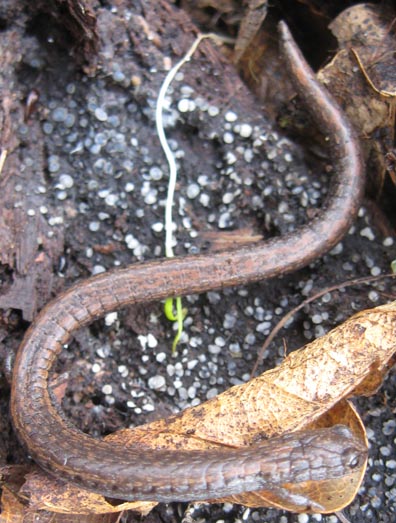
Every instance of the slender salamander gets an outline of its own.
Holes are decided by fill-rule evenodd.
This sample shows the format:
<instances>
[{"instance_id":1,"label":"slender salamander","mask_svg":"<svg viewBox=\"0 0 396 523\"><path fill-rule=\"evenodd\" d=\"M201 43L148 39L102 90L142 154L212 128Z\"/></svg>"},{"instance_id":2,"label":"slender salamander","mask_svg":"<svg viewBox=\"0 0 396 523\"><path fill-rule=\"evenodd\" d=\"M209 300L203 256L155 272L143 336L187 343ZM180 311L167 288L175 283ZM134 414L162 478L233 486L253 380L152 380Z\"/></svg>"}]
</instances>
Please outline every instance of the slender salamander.
<instances>
[{"instance_id":1,"label":"slender salamander","mask_svg":"<svg viewBox=\"0 0 396 523\"><path fill-rule=\"evenodd\" d=\"M313 220L292 233L238 249L206 255L190 256L136 264L84 280L71 287L44 308L29 329L17 354L13 375L11 410L15 431L33 458L44 468L57 476L106 495L122 499L162 501L211 499L242 492L278 487L284 483L338 477L348 473L365 459L366 449L348 429L342 426L287 434L247 448L223 448L199 451L130 449L94 439L71 426L53 403L48 388L48 374L63 345L68 342L76 330L111 311L129 305L238 285L273 277L301 268L333 247L348 230L359 208L364 186L363 162L357 138L344 114L309 68L285 24L280 23L280 47L295 88L318 126L325 133L331 148L335 172L328 196L321 210Z\"/></svg>"}]
</instances>

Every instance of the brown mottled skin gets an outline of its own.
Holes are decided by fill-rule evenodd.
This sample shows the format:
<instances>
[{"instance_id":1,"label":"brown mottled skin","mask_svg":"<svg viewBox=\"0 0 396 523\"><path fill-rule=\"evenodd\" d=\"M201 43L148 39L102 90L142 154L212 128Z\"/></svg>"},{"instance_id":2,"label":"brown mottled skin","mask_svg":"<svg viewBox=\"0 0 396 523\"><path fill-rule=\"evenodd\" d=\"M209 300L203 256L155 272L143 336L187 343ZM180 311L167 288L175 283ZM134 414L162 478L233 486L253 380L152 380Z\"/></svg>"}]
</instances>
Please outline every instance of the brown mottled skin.
<instances>
[{"instance_id":1,"label":"brown mottled skin","mask_svg":"<svg viewBox=\"0 0 396 523\"><path fill-rule=\"evenodd\" d=\"M205 255L183 257L137 264L93 277L76 284L44 308L28 331L18 353L14 367L11 408L15 431L33 458L45 469L59 477L108 496L129 500L180 501L209 499L267 488L280 488L282 484L342 476L363 463L367 450L345 426L289 434L246 448L225 448L197 451L128 449L87 436L68 423L53 403L48 390L48 374L63 345L69 341L74 331L109 312L127 305L219 289L274 277L301 268L331 249L346 234L358 210L364 186L362 159L356 135L342 111L316 79L293 40L286 25L280 23L280 44L293 84L319 128L328 136L335 172L326 202L313 220L292 233L235 250ZM299 502L321 509L308 499L301 497Z\"/></svg>"}]
</instances>

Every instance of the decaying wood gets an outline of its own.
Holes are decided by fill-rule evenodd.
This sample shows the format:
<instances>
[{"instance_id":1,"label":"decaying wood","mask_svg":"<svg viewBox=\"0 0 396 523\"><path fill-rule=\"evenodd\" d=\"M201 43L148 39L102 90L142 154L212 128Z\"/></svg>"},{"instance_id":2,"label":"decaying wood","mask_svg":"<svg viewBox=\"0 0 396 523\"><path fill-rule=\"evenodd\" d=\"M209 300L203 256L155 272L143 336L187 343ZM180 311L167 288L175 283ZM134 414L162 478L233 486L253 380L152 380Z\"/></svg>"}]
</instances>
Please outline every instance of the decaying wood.
<instances>
[{"instance_id":1,"label":"decaying wood","mask_svg":"<svg viewBox=\"0 0 396 523\"><path fill-rule=\"evenodd\" d=\"M17 31L11 29L0 32L0 71L1 98L0 109L0 147L3 160L0 175L0 265L12 274L12 281L3 287L0 297L0 308L21 310L25 319L31 322L37 310L47 302L51 295L53 280L53 266L63 249L63 235L58 227L51 227L39 210L42 205L47 205L42 190L45 186L44 171L45 167L42 130L35 114L25 123L25 101L28 93L22 91L17 76L21 58L21 50L26 43Z\"/></svg>"},{"instance_id":2,"label":"decaying wood","mask_svg":"<svg viewBox=\"0 0 396 523\"><path fill-rule=\"evenodd\" d=\"M56 24L66 32L64 42L58 42L66 48L70 47L76 62L85 68L86 72L90 73L94 72L97 55L99 48L99 37L97 31L97 22L93 7L98 6L97 0L40 0L30 4L29 8L30 12L44 14L49 17L50 22L52 25Z\"/></svg>"}]
</instances>

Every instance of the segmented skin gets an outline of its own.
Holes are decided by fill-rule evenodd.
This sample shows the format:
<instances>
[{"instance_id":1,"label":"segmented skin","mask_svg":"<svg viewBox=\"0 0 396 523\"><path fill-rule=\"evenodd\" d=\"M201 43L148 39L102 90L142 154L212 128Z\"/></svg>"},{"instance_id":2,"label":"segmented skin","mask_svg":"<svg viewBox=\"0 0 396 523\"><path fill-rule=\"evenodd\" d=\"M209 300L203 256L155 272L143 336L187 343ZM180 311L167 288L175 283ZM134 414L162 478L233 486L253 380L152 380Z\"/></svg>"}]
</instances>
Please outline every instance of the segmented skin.
<instances>
[{"instance_id":1,"label":"segmented skin","mask_svg":"<svg viewBox=\"0 0 396 523\"><path fill-rule=\"evenodd\" d=\"M49 372L61 349L77 329L112 311L128 305L234 286L274 277L301 268L330 250L345 234L356 216L362 196L364 181L362 156L355 133L341 110L325 89L317 81L314 74L306 63L285 24L280 23L280 46L294 86L320 129L328 138L334 165L334 173L327 199L315 218L292 233L238 249L206 255L189 256L137 264L90 278L74 285L44 308L28 331L18 352L14 368L11 401L11 412L16 433L34 459L45 469L59 477L108 496L129 500L182 501L210 499L266 488L275 488L285 483L335 478L344 475L363 463L367 450L348 429L342 426L294 433L269 440L251 447L234 449L221 447L203 451L125 449L112 443L95 440L71 426L53 403L48 390Z\"/></svg>"}]
</instances>

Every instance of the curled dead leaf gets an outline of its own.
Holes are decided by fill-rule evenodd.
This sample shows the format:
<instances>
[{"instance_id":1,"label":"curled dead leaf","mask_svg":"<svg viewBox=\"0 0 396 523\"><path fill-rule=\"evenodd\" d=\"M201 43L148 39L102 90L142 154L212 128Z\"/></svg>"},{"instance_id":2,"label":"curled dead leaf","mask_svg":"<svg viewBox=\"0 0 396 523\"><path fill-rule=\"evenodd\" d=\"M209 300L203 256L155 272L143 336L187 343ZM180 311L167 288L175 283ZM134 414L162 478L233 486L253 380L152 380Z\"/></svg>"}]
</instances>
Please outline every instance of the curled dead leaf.
<instances>
[{"instance_id":1,"label":"curled dead leaf","mask_svg":"<svg viewBox=\"0 0 396 523\"><path fill-rule=\"evenodd\" d=\"M43 488L48 488L54 492L54 482L53 478L49 478L34 465L14 465L10 466L0 467L0 475L1 481L5 483L2 487L1 502L0 523L74 523L77 521L80 523L117 523L119 514L108 511L101 513L92 512L83 516L77 516L69 509L66 514L59 513L55 514L49 510L42 510L29 506L29 498L24 495L24 486L21 490L21 486L25 481L25 487L29 481L29 478L36 475L41 481L38 478L38 484L39 492L43 493ZM26 487L26 491L33 492L31 488ZM73 493L73 489L70 489L70 493ZM61 484L59 481L55 484Z\"/></svg>"},{"instance_id":2,"label":"curled dead leaf","mask_svg":"<svg viewBox=\"0 0 396 523\"><path fill-rule=\"evenodd\" d=\"M34 507L35 510L44 510L64 514L100 514L115 513L127 510L134 510L146 516L157 503L128 502L116 501L112 502L101 495L87 491L65 482L57 480L41 471L37 470L28 474L24 486L20 489L20 494L30 498L30 507Z\"/></svg>"},{"instance_id":3,"label":"curled dead leaf","mask_svg":"<svg viewBox=\"0 0 396 523\"><path fill-rule=\"evenodd\" d=\"M380 5L366 4L356 5L344 11L328 26L339 42L340 48L333 60L318 73L318 78L338 100L362 138L366 157L369 162L368 172L370 172L377 192L381 191L385 173L388 169L387 156L394 150L394 133L396 82L394 73L396 64L394 50L395 46L394 15L392 8L384 4Z\"/></svg>"}]
</instances>

